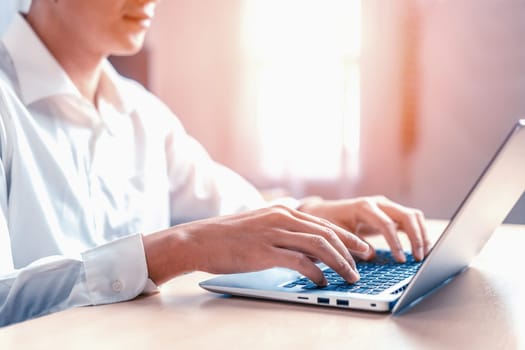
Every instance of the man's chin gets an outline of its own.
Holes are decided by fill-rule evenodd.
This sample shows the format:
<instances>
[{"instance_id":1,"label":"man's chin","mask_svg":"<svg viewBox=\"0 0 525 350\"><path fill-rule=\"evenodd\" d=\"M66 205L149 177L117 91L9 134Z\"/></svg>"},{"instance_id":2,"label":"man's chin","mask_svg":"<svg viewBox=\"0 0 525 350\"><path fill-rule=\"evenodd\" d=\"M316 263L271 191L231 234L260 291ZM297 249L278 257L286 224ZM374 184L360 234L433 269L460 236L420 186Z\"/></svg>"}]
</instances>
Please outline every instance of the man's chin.
<instances>
[{"instance_id":1,"label":"man's chin","mask_svg":"<svg viewBox=\"0 0 525 350\"><path fill-rule=\"evenodd\" d=\"M140 35L140 37L137 37L131 38L127 41L125 45L121 45L112 52L111 55L118 56L131 56L136 54L141 51L144 45L144 35Z\"/></svg>"}]
</instances>

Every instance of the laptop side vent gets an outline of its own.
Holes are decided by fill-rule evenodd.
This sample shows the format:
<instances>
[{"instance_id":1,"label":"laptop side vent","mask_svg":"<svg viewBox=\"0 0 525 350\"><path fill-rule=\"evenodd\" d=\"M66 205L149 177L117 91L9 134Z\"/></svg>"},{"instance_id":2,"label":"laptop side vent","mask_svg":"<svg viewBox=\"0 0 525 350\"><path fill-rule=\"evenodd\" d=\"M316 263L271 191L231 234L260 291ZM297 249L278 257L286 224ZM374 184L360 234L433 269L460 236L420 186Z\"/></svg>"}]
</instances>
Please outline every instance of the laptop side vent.
<instances>
[{"instance_id":1,"label":"laptop side vent","mask_svg":"<svg viewBox=\"0 0 525 350\"><path fill-rule=\"evenodd\" d=\"M392 295L396 295L402 292L407 288L408 284L390 293Z\"/></svg>"}]
</instances>

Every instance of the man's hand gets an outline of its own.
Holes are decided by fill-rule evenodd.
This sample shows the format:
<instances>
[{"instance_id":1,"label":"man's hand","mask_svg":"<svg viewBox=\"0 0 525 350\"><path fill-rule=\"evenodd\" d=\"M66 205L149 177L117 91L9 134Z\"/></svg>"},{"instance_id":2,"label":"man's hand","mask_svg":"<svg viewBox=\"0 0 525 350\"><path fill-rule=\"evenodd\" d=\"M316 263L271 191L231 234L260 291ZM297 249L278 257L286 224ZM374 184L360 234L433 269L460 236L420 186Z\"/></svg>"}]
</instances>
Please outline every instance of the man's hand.
<instances>
[{"instance_id":1,"label":"man's hand","mask_svg":"<svg viewBox=\"0 0 525 350\"><path fill-rule=\"evenodd\" d=\"M182 224L154 234L143 237L150 278L158 284L184 272L197 270L215 273L233 273L255 271L279 266L296 270L319 285L326 285L326 279L314 261L321 261L332 268L351 284L360 279L352 254L362 255L368 253L369 245L354 234L335 224L307 213L281 206L275 206L234 215L218 217Z\"/></svg>"},{"instance_id":2,"label":"man's hand","mask_svg":"<svg viewBox=\"0 0 525 350\"><path fill-rule=\"evenodd\" d=\"M319 199L306 201L300 210L328 220L337 225L362 237L375 233L383 235L397 261L402 262L406 261L398 235L400 230L406 233L410 241L412 252L416 260L422 260L428 252L431 244L427 234L424 215L420 210L405 207L382 196L363 197L345 200L324 201ZM366 259L373 257L375 251L371 248L368 254L360 256Z\"/></svg>"}]
</instances>

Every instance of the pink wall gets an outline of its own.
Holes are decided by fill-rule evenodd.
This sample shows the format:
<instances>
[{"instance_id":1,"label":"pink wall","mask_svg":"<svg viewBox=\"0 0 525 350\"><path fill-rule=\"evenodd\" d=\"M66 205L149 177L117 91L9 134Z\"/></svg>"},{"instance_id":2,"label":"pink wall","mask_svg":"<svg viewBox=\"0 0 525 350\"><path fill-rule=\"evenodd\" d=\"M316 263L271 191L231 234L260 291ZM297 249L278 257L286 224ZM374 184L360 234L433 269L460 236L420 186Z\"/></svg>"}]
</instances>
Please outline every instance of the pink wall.
<instances>
[{"instance_id":1,"label":"pink wall","mask_svg":"<svg viewBox=\"0 0 525 350\"><path fill-rule=\"evenodd\" d=\"M525 33L525 3L520 0L508 0L503 3L491 0L435 1L420 1L423 27L421 52L422 62L421 95L422 99L420 113L422 120L418 148L413 160L410 191L407 195L409 202L422 207L435 216L449 217L472 185L518 117L525 117L525 45L523 41ZM521 219L525 222L525 208L519 208Z\"/></svg>"},{"instance_id":2,"label":"pink wall","mask_svg":"<svg viewBox=\"0 0 525 350\"><path fill-rule=\"evenodd\" d=\"M400 2L381 0L368 0L365 7L365 45L363 53L362 110L363 125L362 130L362 179L353 193L360 195L383 193L402 203L423 209L429 217L450 218L518 117L525 117L525 53L523 39L525 32L525 2L518 0L510 0L503 3L490 0L428 0ZM419 121L414 152L406 158L401 155L400 108L400 49L403 44L399 27L407 13L408 5L414 5L420 22L418 61L417 69L421 74L417 82L418 108L417 113ZM513 211L513 222L525 222L525 199Z\"/></svg>"},{"instance_id":3,"label":"pink wall","mask_svg":"<svg viewBox=\"0 0 525 350\"><path fill-rule=\"evenodd\" d=\"M228 165L235 161L232 152L232 139L229 135L234 120L238 118L239 110L238 106L240 73L239 30L240 0L172 0L161 2L158 7L156 17L148 37L148 46L151 52L151 90L169 105L182 121L189 133L199 139L216 159Z\"/></svg>"},{"instance_id":4,"label":"pink wall","mask_svg":"<svg viewBox=\"0 0 525 350\"><path fill-rule=\"evenodd\" d=\"M525 3L520 0L507 0L503 3L491 0L409 0L401 2L386 0L365 0L364 4L365 18L362 95L363 124L362 129L362 177L351 192L358 195L382 193L405 204L420 207L431 217L449 217L495 150L517 116L525 116L525 59L523 39L525 32ZM243 0L171 0L160 3L156 20L148 39L151 56L151 87L180 117L190 133L199 139L215 158L245 175L254 176L255 150L246 149L253 128L252 119L242 113L241 107L245 97L241 82L243 62L239 36L240 14ZM418 129L417 148L409 158L400 157L400 83L402 78L400 68L401 26L408 4L417 6L421 21L420 46L419 115L421 120ZM333 195L335 186L324 186ZM519 216L525 217L525 210L521 209Z\"/></svg>"},{"instance_id":5,"label":"pink wall","mask_svg":"<svg viewBox=\"0 0 525 350\"><path fill-rule=\"evenodd\" d=\"M368 0L363 7L363 25L361 77L361 117L362 121L361 134L361 177L355 189L355 194L366 195L384 194L389 197L397 199L403 197L403 193L401 177L403 173L403 166L400 155L401 84L401 75L400 68L402 61L400 48L403 44L402 37L402 25L405 11L405 7L396 2L381 0Z\"/></svg>"}]
</instances>

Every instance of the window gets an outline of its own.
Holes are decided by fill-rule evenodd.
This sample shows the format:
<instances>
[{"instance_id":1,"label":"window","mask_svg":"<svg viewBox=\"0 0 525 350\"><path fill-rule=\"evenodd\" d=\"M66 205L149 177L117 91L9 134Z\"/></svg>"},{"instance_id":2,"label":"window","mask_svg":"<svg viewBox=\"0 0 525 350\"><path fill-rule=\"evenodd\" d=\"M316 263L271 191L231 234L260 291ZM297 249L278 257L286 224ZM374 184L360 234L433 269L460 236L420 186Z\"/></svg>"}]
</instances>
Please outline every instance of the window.
<instances>
[{"instance_id":1,"label":"window","mask_svg":"<svg viewBox=\"0 0 525 350\"><path fill-rule=\"evenodd\" d=\"M243 42L249 62L248 74L255 94L255 107L262 172L270 178L332 179L342 177L357 177L359 168L360 92L360 76L359 67L361 24L361 0L245 0Z\"/></svg>"}]
</instances>

